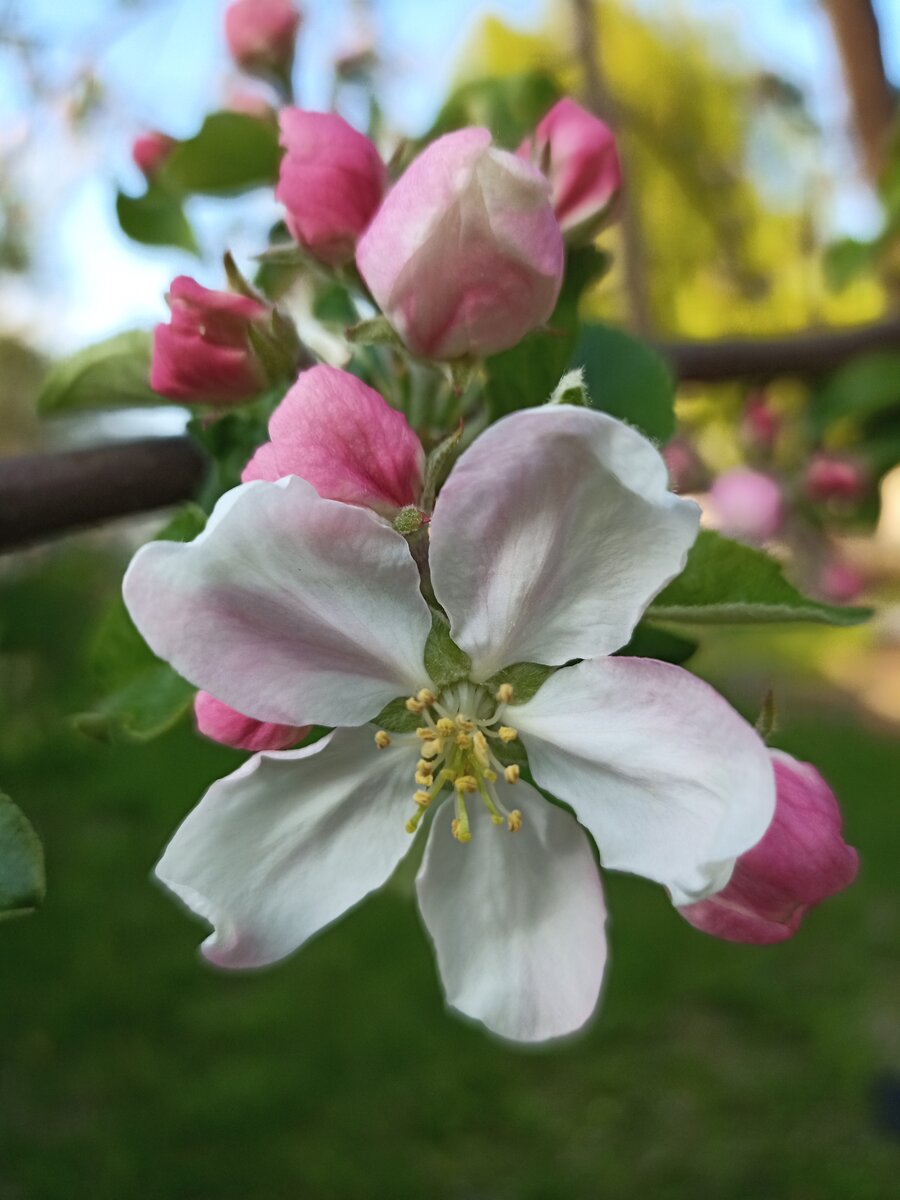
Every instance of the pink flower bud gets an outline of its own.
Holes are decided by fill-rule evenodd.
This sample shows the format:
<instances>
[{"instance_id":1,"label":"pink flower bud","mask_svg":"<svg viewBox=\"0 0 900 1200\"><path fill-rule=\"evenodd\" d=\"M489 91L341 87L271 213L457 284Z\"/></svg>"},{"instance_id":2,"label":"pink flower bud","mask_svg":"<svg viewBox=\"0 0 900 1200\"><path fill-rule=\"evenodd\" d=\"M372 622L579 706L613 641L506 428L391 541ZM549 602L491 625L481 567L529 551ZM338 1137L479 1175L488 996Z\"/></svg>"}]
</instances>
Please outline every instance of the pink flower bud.
<instances>
[{"instance_id":1,"label":"pink flower bud","mask_svg":"<svg viewBox=\"0 0 900 1200\"><path fill-rule=\"evenodd\" d=\"M843 604L852 603L865 589L867 580L865 575L853 565L836 558L824 564L818 582L818 589L824 598L834 603Z\"/></svg>"},{"instance_id":2,"label":"pink flower bud","mask_svg":"<svg viewBox=\"0 0 900 1200\"><path fill-rule=\"evenodd\" d=\"M813 456L806 469L804 485L808 498L815 503L824 503L835 501L849 504L860 500L864 495L867 484L866 473L859 463L849 457L822 452Z\"/></svg>"},{"instance_id":3,"label":"pink flower bud","mask_svg":"<svg viewBox=\"0 0 900 1200\"><path fill-rule=\"evenodd\" d=\"M157 174L176 143L176 139L159 132L153 131L137 136L132 145L132 157L134 162L147 178L151 179Z\"/></svg>"},{"instance_id":4,"label":"pink flower bud","mask_svg":"<svg viewBox=\"0 0 900 1200\"><path fill-rule=\"evenodd\" d=\"M759 844L738 858L730 881L722 891L706 900L680 908L681 915L701 931L727 940L766 945L785 940L795 933L808 909L849 886L857 876L858 853L843 840L841 815L835 796L822 777L813 767L777 750L771 752L776 782L776 810L771 824Z\"/></svg>"},{"instance_id":5,"label":"pink flower bud","mask_svg":"<svg viewBox=\"0 0 900 1200\"><path fill-rule=\"evenodd\" d=\"M713 523L724 534L752 542L763 542L775 536L781 530L785 516L784 502L779 485L767 475L750 469L740 468L725 473L717 479L710 490Z\"/></svg>"},{"instance_id":6,"label":"pink flower bud","mask_svg":"<svg viewBox=\"0 0 900 1200\"><path fill-rule=\"evenodd\" d=\"M390 407L377 392L349 373L326 365L319 365L303 372L272 415L269 426L270 441L257 450L241 475L244 482L255 479L274 480L294 474L310 482L324 498L372 508L392 520L402 508L418 505L423 482L424 454L420 443L402 414Z\"/></svg>"},{"instance_id":7,"label":"pink flower bud","mask_svg":"<svg viewBox=\"0 0 900 1200\"><path fill-rule=\"evenodd\" d=\"M197 727L201 733L210 739L235 748L255 752L287 749L303 739L311 727L297 727L261 722L245 716L221 702L205 691L199 691L195 697L194 710Z\"/></svg>"},{"instance_id":8,"label":"pink flower bud","mask_svg":"<svg viewBox=\"0 0 900 1200\"><path fill-rule=\"evenodd\" d=\"M622 186L621 168L613 132L605 123L566 96L555 104L539 123L533 136L523 142L517 153L532 160L550 180L553 207L564 234L571 240L585 240L593 236L608 217Z\"/></svg>"},{"instance_id":9,"label":"pink flower bud","mask_svg":"<svg viewBox=\"0 0 900 1200\"><path fill-rule=\"evenodd\" d=\"M749 397L743 412L740 427L741 435L745 445L751 450L768 453L773 449L781 426L781 418L771 407L764 392L759 392Z\"/></svg>"},{"instance_id":10,"label":"pink flower bud","mask_svg":"<svg viewBox=\"0 0 900 1200\"><path fill-rule=\"evenodd\" d=\"M287 150L281 165L276 197L285 207L288 228L297 242L316 258L332 267L352 261L357 241L378 208L387 185L386 169L373 143L336 114L311 112L287 107L280 115L281 143Z\"/></svg>"},{"instance_id":11,"label":"pink flower bud","mask_svg":"<svg viewBox=\"0 0 900 1200\"><path fill-rule=\"evenodd\" d=\"M357 265L376 300L407 346L416 354L436 359L491 355L512 346L551 316L560 289L564 262L562 236L549 199L549 185L539 171L516 156L493 147L487 129L468 128L440 137L413 162L386 198L357 249Z\"/></svg>"},{"instance_id":12,"label":"pink flower bud","mask_svg":"<svg viewBox=\"0 0 900 1200\"><path fill-rule=\"evenodd\" d=\"M693 445L684 438L675 438L662 449L662 454L668 469L671 487L677 492L681 493L699 491L705 484L707 472Z\"/></svg>"},{"instance_id":13,"label":"pink flower bud","mask_svg":"<svg viewBox=\"0 0 900 1200\"><path fill-rule=\"evenodd\" d=\"M268 322L271 310L254 299L233 293L209 290L187 276L180 276L174 280L167 298L171 312L171 323L157 325L154 334L150 384L161 395L192 403L235 404L251 398L265 386L268 377L250 342L250 327L255 322Z\"/></svg>"},{"instance_id":14,"label":"pink flower bud","mask_svg":"<svg viewBox=\"0 0 900 1200\"><path fill-rule=\"evenodd\" d=\"M284 73L290 70L293 59L296 39L302 16L291 0L236 0L227 9L225 15L225 34L230 54L238 66L247 72L267 75Z\"/></svg>"}]
</instances>

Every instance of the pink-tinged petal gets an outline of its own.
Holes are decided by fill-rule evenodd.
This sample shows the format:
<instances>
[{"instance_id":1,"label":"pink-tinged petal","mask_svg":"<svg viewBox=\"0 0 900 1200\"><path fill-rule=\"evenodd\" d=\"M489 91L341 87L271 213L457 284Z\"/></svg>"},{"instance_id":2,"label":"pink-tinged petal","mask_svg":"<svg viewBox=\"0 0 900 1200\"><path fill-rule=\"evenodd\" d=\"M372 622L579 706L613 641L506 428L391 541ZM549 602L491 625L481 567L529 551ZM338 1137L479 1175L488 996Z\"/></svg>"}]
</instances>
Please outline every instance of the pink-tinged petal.
<instances>
[{"instance_id":1,"label":"pink-tinged petal","mask_svg":"<svg viewBox=\"0 0 900 1200\"><path fill-rule=\"evenodd\" d=\"M489 131L470 127L437 139L414 161L387 196L357 248L357 265L380 306L405 342L416 353L439 359L492 354L514 345L551 315L560 289L564 262L562 235L550 205L548 183L535 168L512 155L492 147Z\"/></svg>"},{"instance_id":2,"label":"pink-tinged petal","mask_svg":"<svg viewBox=\"0 0 900 1200\"><path fill-rule=\"evenodd\" d=\"M270 442L260 447L245 469L242 478L275 480L291 473L309 481L323 497L374 509L389 517L402 507L416 503L421 493L425 457L420 443L402 414L391 408L377 392L349 373L323 364L304 371L273 414L269 426Z\"/></svg>"},{"instance_id":3,"label":"pink-tinged petal","mask_svg":"<svg viewBox=\"0 0 900 1200\"><path fill-rule=\"evenodd\" d=\"M707 684L676 666L645 659L600 657L556 672L526 705L509 707L505 719L520 732L536 782L573 807L579 820L595 838L604 866L643 875L667 886L676 904L684 904L724 888L736 857L759 841L772 819L775 801L774 777L768 751L754 730Z\"/></svg>"},{"instance_id":4,"label":"pink-tinged petal","mask_svg":"<svg viewBox=\"0 0 900 1200\"><path fill-rule=\"evenodd\" d=\"M157 877L193 911L214 926L214 932L203 944L203 954L218 966L233 968L259 967L285 957L386 881L413 841L404 828L410 810L409 783L418 751L415 738L399 739L386 751L377 751L370 729L339 731L302 750L254 756L230 776L215 783L177 831L156 868Z\"/></svg>"},{"instance_id":5,"label":"pink-tinged petal","mask_svg":"<svg viewBox=\"0 0 900 1200\"><path fill-rule=\"evenodd\" d=\"M571 659L609 653L625 644L648 603L681 570L698 529L697 505L669 493L666 465L651 443L625 424L599 412L557 404L514 414L489 427L460 458L439 495L431 526L431 573L436 595L450 617L454 640L473 657L474 678L485 679L502 667L523 660L559 665Z\"/></svg>"},{"instance_id":6,"label":"pink-tinged petal","mask_svg":"<svg viewBox=\"0 0 900 1200\"><path fill-rule=\"evenodd\" d=\"M387 170L374 144L335 113L318 113L288 107L280 113L281 142L286 152L281 164L276 197L285 207L287 225L294 239L317 259L333 267L352 261L357 242L377 210L388 184Z\"/></svg>"},{"instance_id":7,"label":"pink-tinged petal","mask_svg":"<svg viewBox=\"0 0 900 1200\"><path fill-rule=\"evenodd\" d=\"M843 840L841 814L836 798L824 779L813 767L779 751L771 751L776 785L775 816L760 842L739 857L727 886L709 899L680 908L681 915L699 930L727 940L757 944L770 944L791 938L809 909L852 884L858 872L858 853Z\"/></svg>"},{"instance_id":8,"label":"pink-tinged petal","mask_svg":"<svg viewBox=\"0 0 900 1200\"><path fill-rule=\"evenodd\" d=\"M587 838L569 814L549 803L523 782L513 788L501 783L501 800L522 814L522 826L515 834L492 824L479 801L471 809L472 841L462 845L450 835L451 805L447 802L436 815L417 882L419 905L434 947L448 1004L505 1038L523 1042L538 1042L571 1034L585 1025L597 1006L606 958L605 909L599 876Z\"/></svg>"},{"instance_id":9,"label":"pink-tinged petal","mask_svg":"<svg viewBox=\"0 0 900 1200\"><path fill-rule=\"evenodd\" d=\"M286 750L299 742L311 731L309 726L298 727L261 722L246 716L217 700L207 692L199 691L194 701L194 715L199 732L210 739L235 748L253 752Z\"/></svg>"},{"instance_id":10,"label":"pink-tinged petal","mask_svg":"<svg viewBox=\"0 0 900 1200\"><path fill-rule=\"evenodd\" d=\"M285 725L359 725L374 717L391 698L412 693L426 683L422 651L431 626L429 610L418 589L418 572L403 538L368 510L321 499L309 483L292 476L277 483L251 482L230 491L219 501L204 532L191 543L153 542L140 549L123 581L125 600L135 624L156 654L172 664L180 674L232 707L261 721Z\"/></svg>"},{"instance_id":11,"label":"pink-tinged petal","mask_svg":"<svg viewBox=\"0 0 900 1200\"><path fill-rule=\"evenodd\" d=\"M710 523L728 536L756 543L764 542L777 535L783 526L786 514L784 498L777 482L761 472L745 468L738 468L723 474L715 482L710 490L709 497L711 502Z\"/></svg>"}]
</instances>

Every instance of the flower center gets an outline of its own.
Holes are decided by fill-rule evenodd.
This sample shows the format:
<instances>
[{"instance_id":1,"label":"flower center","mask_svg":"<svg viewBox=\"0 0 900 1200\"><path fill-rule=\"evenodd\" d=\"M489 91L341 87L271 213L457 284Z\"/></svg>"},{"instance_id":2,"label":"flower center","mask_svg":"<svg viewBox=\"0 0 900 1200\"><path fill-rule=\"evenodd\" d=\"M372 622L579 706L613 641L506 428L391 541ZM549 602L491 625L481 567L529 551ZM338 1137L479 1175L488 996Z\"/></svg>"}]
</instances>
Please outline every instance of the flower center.
<instances>
[{"instance_id":1,"label":"flower center","mask_svg":"<svg viewBox=\"0 0 900 1200\"><path fill-rule=\"evenodd\" d=\"M406 708L420 717L421 723L415 732L421 743L420 758L416 766L413 800L416 808L405 827L410 834L416 831L427 809L447 790L453 790L455 814L451 824L452 835L464 844L471 839L466 797L479 795L495 825L505 825L511 833L520 830L523 817L518 809L508 810L500 800L495 785L501 774L509 785L518 782L520 770L517 764L503 765L493 749L517 739L517 730L502 723L502 716L513 695L511 684L502 684L493 696L482 686L463 681L446 689L438 696L426 688L406 701ZM376 746L383 750L391 744L390 736L382 729L375 734Z\"/></svg>"}]
</instances>

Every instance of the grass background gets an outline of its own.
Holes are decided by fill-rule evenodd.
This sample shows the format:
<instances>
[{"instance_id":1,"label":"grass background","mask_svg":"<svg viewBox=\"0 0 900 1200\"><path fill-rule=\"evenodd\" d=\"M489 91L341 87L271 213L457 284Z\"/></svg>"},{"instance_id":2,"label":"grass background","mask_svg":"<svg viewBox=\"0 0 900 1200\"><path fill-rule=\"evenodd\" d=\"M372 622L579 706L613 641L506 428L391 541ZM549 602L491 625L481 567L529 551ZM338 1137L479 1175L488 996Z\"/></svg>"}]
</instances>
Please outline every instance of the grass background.
<instances>
[{"instance_id":1,"label":"grass background","mask_svg":"<svg viewBox=\"0 0 900 1200\"><path fill-rule=\"evenodd\" d=\"M186 726L145 747L104 747L79 739L61 719L85 704L84 632L117 582L107 557L77 546L68 553L36 556L0 577L0 785L26 810L46 842L50 891L41 914L0 925L0 1200L250 1200L427 1197L439 1200L582 1200L627 1197L781 1200L885 1200L896 1193L900 1169L900 913L896 893L900 847L900 745L848 718L821 695L814 710L794 705L778 745L816 762L843 800L849 839L862 853L859 884L812 915L794 941L770 948L739 947L705 938L676 917L661 890L637 879L607 875L612 960L601 1014L586 1036L562 1046L528 1052L511 1050L445 1013L430 954L412 903L399 880L278 968L256 974L221 974L200 963L195 951L204 929L150 882L150 870L168 836L212 779L235 766L241 756L202 742Z\"/></svg>"}]
</instances>

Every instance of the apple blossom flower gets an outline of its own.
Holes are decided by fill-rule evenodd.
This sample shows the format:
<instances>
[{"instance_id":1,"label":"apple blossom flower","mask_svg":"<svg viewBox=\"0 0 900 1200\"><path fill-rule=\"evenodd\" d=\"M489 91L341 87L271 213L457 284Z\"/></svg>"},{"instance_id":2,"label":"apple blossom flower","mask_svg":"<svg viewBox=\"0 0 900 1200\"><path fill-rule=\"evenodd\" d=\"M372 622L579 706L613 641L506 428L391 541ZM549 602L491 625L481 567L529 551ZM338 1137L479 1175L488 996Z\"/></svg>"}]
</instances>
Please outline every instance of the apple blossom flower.
<instances>
[{"instance_id":1,"label":"apple blossom flower","mask_svg":"<svg viewBox=\"0 0 900 1200\"><path fill-rule=\"evenodd\" d=\"M151 131L137 136L132 145L132 159L148 180L155 177L177 143L175 139L165 134L155 131Z\"/></svg>"},{"instance_id":2,"label":"apple blossom flower","mask_svg":"<svg viewBox=\"0 0 900 1200\"><path fill-rule=\"evenodd\" d=\"M401 510L417 506L421 494L426 460L420 443L403 415L389 406L379 394L354 375L331 366L318 365L303 372L273 413L269 425L269 441L258 448L242 473L242 481L275 480L294 474L311 483L322 497L368 507L393 521Z\"/></svg>"},{"instance_id":3,"label":"apple blossom flower","mask_svg":"<svg viewBox=\"0 0 900 1200\"><path fill-rule=\"evenodd\" d=\"M293 62L297 34L301 23L301 14L291 0L234 0L224 15L225 33L229 51L236 64L248 73L279 76L289 72Z\"/></svg>"},{"instance_id":4,"label":"apple blossom flower","mask_svg":"<svg viewBox=\"0 0 900 1200\"><path fill-rule=\"evenodd\" d=\"M824 452L819 452L812 457L806 468L803 484L807 497L815 503L826 503L835 501L850 505L857 502L864 496L867 485L867 475L860 463L850 456Z\"/></svg>"},{"instance_id":5,"label":"apple blossom flower","mask_svg":"<svg viewBox=\"0 0 900 1200\"><path fill-rule=\"evenodd\" d=\"M439 360L491 355L514 345L551 316L561 287L564 259L562 236L550 202L548 183L538 170L514 155L494 147L487 129L466 128L438 138L414 161L390 191L357 248L356 264L380 307L406 345L416 354Z\"/></svg>"},{"instance_id":6,"label":"apple blossom flower","mask_svg":"<svg viewBox=\"0 0 900 1200\"><path fill-rule=\"evenodd\" d=\"M768 945L790 938L797 930L807 910L852 884L858 871L858 853L843 840L841 816L836 798L821 775L810 765L778 750L771 752L776 780L776 805L773 820L759 843L739 857L730 880L723 890L708 899L680 908L681 915L699 930L727 940Z\"/></svg>"},{"instance_id":7,"label":"apple blossom flower","mask_svg":"<svg viewBox=\"0 0 900 1200\"><path fill-rule=\"evenodd\" d=\"M210 739L235 748L256 752L264 750L282 750L297 744L309 733L309 727L299 727L255 721L217 700L207 692L200 690L195 697L194 712L198 731Z\"/></svg>"},{"instance_id":8,"label":"apple blossom flower","mask_svg":"<svg viewBox=\"0 0 900 1200\"><path fill-rule=\"evenodd\" d=\"M784 499L778 483L768 475L748 468L738 468L724 473L715 480L709 494L712 505L712 518L716 528L727 535L751 542L764 542L775 536L782 528L785 517Z\"/></svg>"},{"instance_id":9,"label":"apple blossom flower","mask_svg":"<svg viewBox=\"0 0 900 1200\"><path fill-rule=\"evenodd\" d=\"M286 208L286 222L294 239L315 258L331 266L343 265L353 259L357 241L373 217L383 197L388 181L386 168L374 144L337 114L304 111L296 108L285 108L280 115L281 142L286 152L281 163L276 197Z\"/></svg>"},{"instance_id":10,"label":"apple blossom flower","mask_svg":"<svg viewBox=\"0 0 900 1200\"><path fill-rule=\"evenodd\" d=\"M678 905L701 899L725 886L736 858L759 840L772 817L775 785L769 756L757 734L705 682L669 663L609 656L625 643L650 600L682 567L699 525L696 505L669 492L665 465L654 447L633 429L600 412L558 405L515 413L488 428L456 462L436 502L430 529L430 578L456 644L468 657L451 683L429 676L427 646L435 618L420 592L417 566L403 537L369 509L323 498L299 476L245 483L221 498L204 532L191 544L156 542L141 548L125 576L124 595L131 615L152 648L191 681L260 721L340 726L309 748L257 755L211 789L175 835L157 868L158 877L213 927L203 953L221 967L258 967L286 956L388 879L419 828L429 832L416 890L450 1005L506 1038L531 1042L559 1036L585 1025L597 1003L605 961L605 909L588 833L607 867L637 872L666 885ZM521 662L557 668L536 692L497 673ZM535 782L573 807L576 817L544 798L521 775L517 747L526 751ZM384 715L399 710L409 727Z\"/></svg>"},{"instance_id":11,"label":"apple blossom flower","mask_svg":"<svg viewBox=\"0 0 900 1200\"><path fill-rule=\"evenodd\" d=\"M608 218L622 185L621 168L613 132L604 122L567 96L555 104L519 148L516 154L531 160L550 180L552 202L558 221L567 240L578 241L588 240L595 235Z\"/></svg>"},{"instance_id":12,"label":"apple blossom flower","mask_svg":"<svg viewBox=\"0 0 900 1200\"><path fill-rule=\"evenodd\" d=\"M250 339L251 326L268 325L271 309L251 297L205 288L189 277L179 276L172 283L167 298L171 313L170 323L157 325L154 332L150 382L153 389L161 395L191 403L234 404L247 400L261 391L267 383L266 370Z\"/></svg>"}]
</instances>

